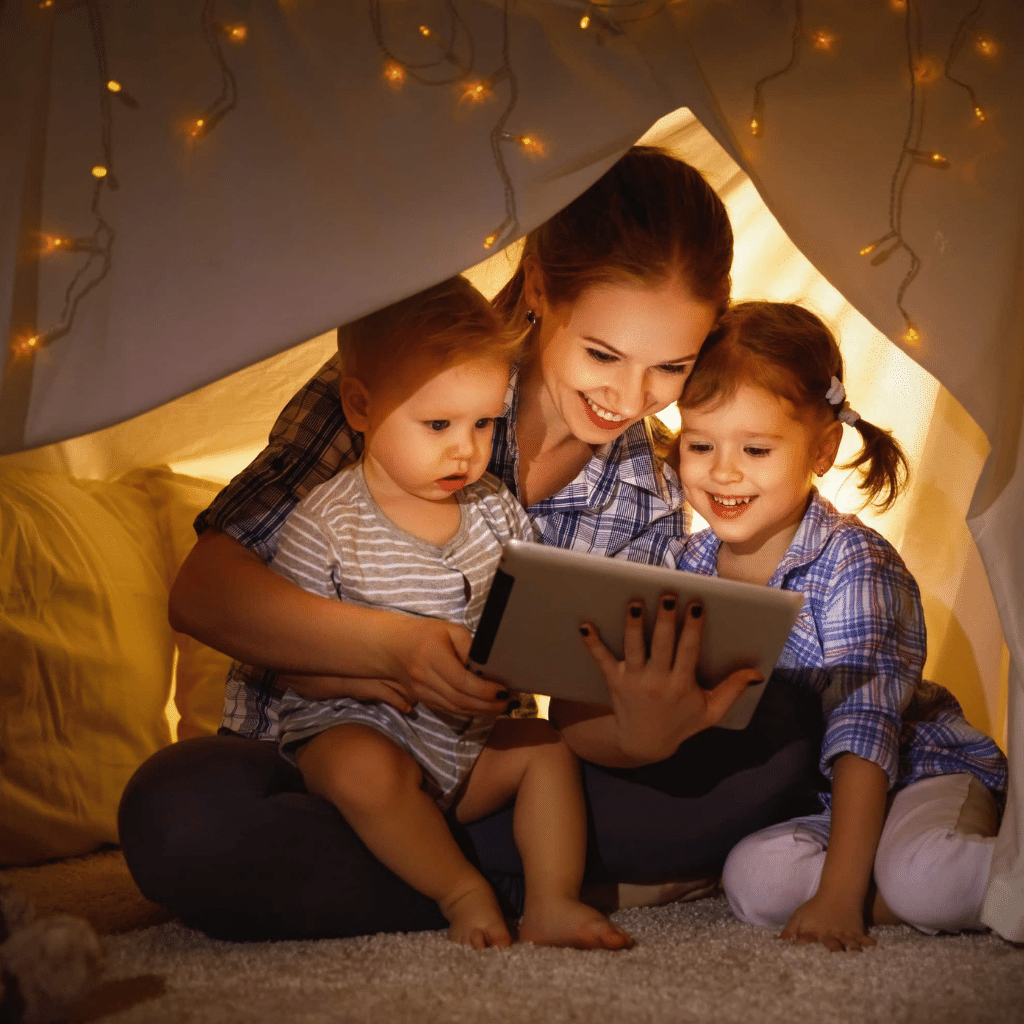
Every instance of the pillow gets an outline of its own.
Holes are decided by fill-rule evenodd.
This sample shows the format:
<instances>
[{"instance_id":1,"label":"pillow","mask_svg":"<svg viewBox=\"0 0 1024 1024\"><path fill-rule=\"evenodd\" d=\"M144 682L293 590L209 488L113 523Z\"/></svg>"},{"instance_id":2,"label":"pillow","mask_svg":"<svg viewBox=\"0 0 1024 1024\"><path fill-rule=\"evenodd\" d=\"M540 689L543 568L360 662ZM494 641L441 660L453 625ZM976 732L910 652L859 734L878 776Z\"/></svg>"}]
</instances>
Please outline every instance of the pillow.
<instances>
[{"instance_id":1,"label":"pillow","mask_svg":"<svg viewBox=\"0 0 1024 1024\"><path fill-rule=\"evenodd\" d=\"M167 621L168 569L166 550L150 498L143 489L118 482L81 481L59 474L0 468L0 864L24 864L87 852L104 843L117 843L116 814L120 794L137 765L172 738L164 711L171 690L174 638Z\"/></svg>"},{"instance_id":2,"label":"pillow","mask_svg":"<svg viewBox=\"0 0 1024 1024\"><path fill-rule=\"evenodd\" d=\"M151 499L164 548L164 557L167 570L168 590L181 564L197 540L193 525L196 515L210 504L222 487L219 483L172 472L167 466L135 470L121 478L121 482L140 489ZM224 684L231 661L229 657L181 633L173 633L177 654L174 678L174 710L177 714L176 737L181 739L215 733L220 725L224 701Z\"/></svg>"}]
</instances>

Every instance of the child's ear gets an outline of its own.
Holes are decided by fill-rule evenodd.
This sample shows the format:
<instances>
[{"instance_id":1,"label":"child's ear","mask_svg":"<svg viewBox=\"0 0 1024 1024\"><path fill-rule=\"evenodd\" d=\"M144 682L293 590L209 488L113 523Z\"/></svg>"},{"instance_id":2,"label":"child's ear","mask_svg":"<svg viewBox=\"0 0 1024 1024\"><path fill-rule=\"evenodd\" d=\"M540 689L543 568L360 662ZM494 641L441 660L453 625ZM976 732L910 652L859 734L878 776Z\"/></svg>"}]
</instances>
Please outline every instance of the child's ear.
<instances>
[{"instance_id":1,"label":"child's ear","mask_svg":"<svg viewBox=\"0 0 1024 1024\"><path fill-rule=\"evenodd\" d=\"M359 432L365 432L368 425L370 413L370 395L368 390L362 382L353 376L342 376L339 388L341 401L346 420L353 429Z\"/></svg>"},{"instance_id":2,"label":"child's ear","mask_svg":"<svg viewBox=\"0 0 1024 1024\"><path fill-rule=\"evenodd\" d=\"M817 457L815 464L814 471L817 476L824 476L833 466L837 457L843 434L843 423L837 420L828 425L819 437Z\"/></svg>"}]
</instances>

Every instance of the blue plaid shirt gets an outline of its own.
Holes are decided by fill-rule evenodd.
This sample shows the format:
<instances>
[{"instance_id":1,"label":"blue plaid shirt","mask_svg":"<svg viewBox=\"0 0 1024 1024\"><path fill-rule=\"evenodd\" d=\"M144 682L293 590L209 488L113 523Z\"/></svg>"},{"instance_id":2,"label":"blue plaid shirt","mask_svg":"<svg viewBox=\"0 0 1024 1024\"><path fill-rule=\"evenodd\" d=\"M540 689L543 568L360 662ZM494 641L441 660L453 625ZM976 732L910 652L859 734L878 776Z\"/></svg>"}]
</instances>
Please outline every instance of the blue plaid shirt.
<instances>
[{"instance_id":1,"label":"blue plaid shirt","mask_svg":"<svg viewBox=\"0 0 1024 1024\"><path fill-rule=\"evenodd\" d=\"M841 514L816 491L794 538L768 585L805 594L805 603L773 674L821 696L826 723L819 768L830 779L833 760L847 751L878 764L888 775L890 788L901 787L930 776L970 772L996 793L1006 792L1007 760L992 739L968 723L956 698L945 688L922 679L926 650L926 634L918 586L893 546L854 516ZM707 576L716 575L719 540L710 529L691 536L677 567Z\"/></svg>"},{"instance_id":2,"label":"blue plaid shirt","mask_svg":"<svg viewBox=\"0 0 1024 1024\"><path fill-rule=\"evenodd\" d=\"M649 426L643 420L597 450L576 478L560 491L526 509L542 543L647 563L674 566L685 542L689 520L678 478L670 468L657 465ZM255 551L268 563L276 553L278 533L289 513L310 490L360 458L363 438L346 423L339 397L340 361L336 354L288 403L272 429L268 446L194 521L197 534L209 527L220 529ZM223 726L241 734L271 740L276 738L276 705L280 694L272 671L235 662L229 672ZM489 470L518 498L518 449L514 431L518 398L518 374L512 371L502 416L495 421Z\"/></svg>"}]
</instances>

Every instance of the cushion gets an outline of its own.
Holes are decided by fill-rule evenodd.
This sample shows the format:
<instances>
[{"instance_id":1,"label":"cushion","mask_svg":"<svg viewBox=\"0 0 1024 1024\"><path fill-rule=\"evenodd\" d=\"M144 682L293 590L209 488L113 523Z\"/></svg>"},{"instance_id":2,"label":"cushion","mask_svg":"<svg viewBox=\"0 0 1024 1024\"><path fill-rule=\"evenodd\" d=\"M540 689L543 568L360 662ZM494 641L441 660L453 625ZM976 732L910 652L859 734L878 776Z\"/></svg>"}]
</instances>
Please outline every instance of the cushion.
<instances>
[{"instance_id":1,"label":"cushion","mask_svg":"<svg viewBox=\"0 0 1024 1024\"><path fill-rule=\"evenodd\" d=\"M138 764L172 738L164 711L170 692L174 645L166 610L168 587L164 550L149 497L141 490L119 483L74 480L66 475L0 468L0 864L22 864L82 853L117 841L116 810L123 787Z\"/></svg>"},{"instance_id":2,"label":"cushion","mask_svg":"<svg viewBox=\"0 0 1024 1024\"><path fill-rule=\"evenodd\" d=\"M0 864L26 864L84 853L117 841L116 811L123 788L138 765L174 737L165 710L172 692L176 639L180 644L175 704L179 713L178 736L214 732L219 722L228 658L172 632L166 618L170 583L194 539L190 521L218 490L219 485L173 474L167 467L136 471L117 482L75 480L65 475L0 467Z\"/></svg>"}]
</instances>

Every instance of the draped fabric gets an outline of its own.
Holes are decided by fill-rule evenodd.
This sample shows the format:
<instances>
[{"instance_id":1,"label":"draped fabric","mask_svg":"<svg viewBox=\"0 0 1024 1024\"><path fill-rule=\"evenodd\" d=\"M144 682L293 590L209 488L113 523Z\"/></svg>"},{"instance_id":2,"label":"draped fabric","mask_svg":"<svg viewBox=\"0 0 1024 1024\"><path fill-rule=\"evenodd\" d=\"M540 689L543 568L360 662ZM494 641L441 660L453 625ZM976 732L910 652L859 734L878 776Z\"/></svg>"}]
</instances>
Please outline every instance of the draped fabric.
<instances>
[{"instance_id":1,"label":"draped fabric","mask_svg":"<svg viewBox=\"0 0 1024 1024\"><path fill-rule=\"evenodd\" d=\"M462 269L492 292L510 267L502 248L572 199L641 136L669 146L704 170L728 203L737 236L734 294L805 301L841 335L852 403L867 419L895 430L915 465L914 485L895 510L871 522L899 547L923 586L929 630L929 673L955 691L972 721L1009 747L1011 789L984 916L1006 938L1024 940L1024 552L1018 540L1024 484L1020 467L1024 378L1021 252L1024 167L1024 9L1013 0L880 0L876 3L622 0L386 0L327 5L294 0L140 3L129 0L6 0L0 11L0 314L9 344L0 350L0 448L4 461L111 479L137 465L162 463L224 479L258 447L277 409L331 349L330 328ZM835 473L823 490L842 507L856 507L852 485Z\"/></svg>"}]
</instances>

